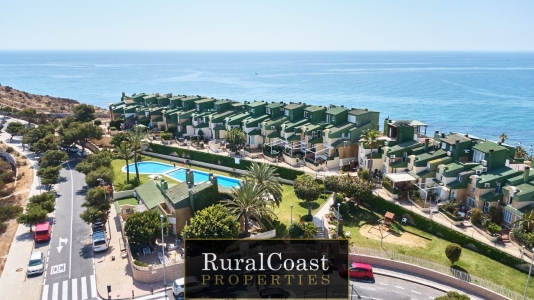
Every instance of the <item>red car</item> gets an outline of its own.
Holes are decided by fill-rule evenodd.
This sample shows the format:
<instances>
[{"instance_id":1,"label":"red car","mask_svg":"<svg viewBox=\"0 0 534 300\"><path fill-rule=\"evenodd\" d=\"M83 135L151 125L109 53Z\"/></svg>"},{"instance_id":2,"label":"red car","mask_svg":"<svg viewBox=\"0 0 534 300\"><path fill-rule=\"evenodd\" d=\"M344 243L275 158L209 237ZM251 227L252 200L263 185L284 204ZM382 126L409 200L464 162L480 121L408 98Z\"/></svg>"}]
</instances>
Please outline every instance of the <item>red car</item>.
<instances>
[{"instance_id":1,"label":"red car","mask_svg":"<svg viewBox=\"0 0 534 300\"><path fill-rule=\"evenodd\" d=\"M350 278L362 278L366 280L373 279L374 277L372 267L368 264L352 262L350 264L350 269L349 274L350 272ZM347 276L347 266L348 265L344 264L340 266L339 271L339 275L342 276Z\"/></svg>"}]
</instances>

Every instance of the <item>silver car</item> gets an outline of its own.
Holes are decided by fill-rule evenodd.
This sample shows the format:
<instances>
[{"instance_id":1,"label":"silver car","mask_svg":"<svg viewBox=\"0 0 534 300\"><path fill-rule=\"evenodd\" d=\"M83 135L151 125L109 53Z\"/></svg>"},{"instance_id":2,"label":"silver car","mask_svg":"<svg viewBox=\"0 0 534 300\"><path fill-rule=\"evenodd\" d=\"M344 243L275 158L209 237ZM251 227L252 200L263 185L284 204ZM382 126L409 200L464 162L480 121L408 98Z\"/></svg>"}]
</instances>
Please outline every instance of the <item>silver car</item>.
<instances>
[{"instance_id":1,"label":"silver car","mask_svg":"<svg viewBox=\"0 0 534 300\"><path fill-rule=\"evenodd\" d=\"M36 251L31 254L31 255L27 271L27 276L34 275L38 275L43 274L44 270L44 255L41 251Z\"/></svg>"}]
</instances>

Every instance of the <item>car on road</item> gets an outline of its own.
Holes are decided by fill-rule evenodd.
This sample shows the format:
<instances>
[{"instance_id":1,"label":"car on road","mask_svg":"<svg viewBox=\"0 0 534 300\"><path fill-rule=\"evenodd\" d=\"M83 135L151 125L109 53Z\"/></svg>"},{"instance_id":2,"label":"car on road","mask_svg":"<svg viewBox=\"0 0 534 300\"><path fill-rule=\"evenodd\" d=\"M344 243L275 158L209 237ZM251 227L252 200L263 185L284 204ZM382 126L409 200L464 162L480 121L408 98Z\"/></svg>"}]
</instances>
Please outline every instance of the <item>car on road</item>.
<instances>
[{"instance_id":1,"label":"car on road","mask_svg":"<svg viewBox=\"0 0 534 300\"><path fill-rule=\"evenodd\" d=\"M347 276L348 273L350 278L362 278L366 280L373 279L374 277L372 267L368 264L353 262L349 264L351 269L347 270L347 265L345 264L341 265L338 272L340 276Z\"/></svg>"},{"instance_id":2,"label":"car on road","mask_svg":"<svg viewBox=\"0 0 534 300\"><path fill-rule=\"evenodd\" d=\"M106 231L106 229L103 223L99 221L97 222L96 222L91 225L92 227L92 231L93 233L101 231Z\"/></svg>"},{"instance_id":3,"label":"car on road","mask_svg":"<svg viewBox=\"0 0 534 300\"><path fill-rule=\"evenodd\" d=\"M86 156L86 154L84 150L83 153L80 149L77 153L76 151L76 155L80 157Z\"/></svg>"},{"instance_id":4,"label":"car on road","mask_svg":"<svg viewBox=\"0 0 534 300\"><path fill-rule=\"evenodd\" d=\"M75 153L81 150L76 146L72 146L70 147L69 148L69 152Z\"/></svg>"},{"instance_id":5,"label":"car on road","mask_svg":"<svg viewBox=\"0 0 534 300\"><path fill-rule=\"evenodd\" d=\"M51 234L51 226L49 222L42 222L36 224L34 234L34 241L37 242L46 241L50 240Z\"/></svg>"},{"instance_id":6,"label":"car on road","mask_svg":"<svg viewBox=\"0 0 534 300\"><path fill-rule=\"evenodd\" d=\"M106 233L105 231L96 231L98 232L93 232L92 237L92 246L93 252L97 252L107 250L109 246L107 238Z\"/></svg>"},{"instance_id":7,"label":"car on road","mask_svg":"<svg viewBox=\"0 0 534 300\"><path fill-rule=\"evenodd\" d=\"M262 299L296 299L296 294L292 291L285 290L280 288L265 288L267 289L260 290L259 293L259 298Z\"/></svg>"},{"instance_id":8,"label":"car on road","mask_svg":"<svg viewBox=\"0 0 534 300\"><path fill-rule=\"evenodd\" d=\"M28 266L27 272L27 276L35 275L39 275L43 274L44 270L44 256L43 252L39 251L36 251L31 254Z\"/></svg>"},{"instance_id":9,"label":"car on road","mask_svg":"<svg viewBox=\"0 0 534 300\"><path fill-rule=\"evenodd\" d=\"M185 295L185 289L189 293L205 292L210 288L209 284L201 283L198 279L193 276L188 276L187 278L183 278L176 279L173 283L172 289L175 296L179 297L179 299L183 299Z\"/></svg>"}]
</instances>

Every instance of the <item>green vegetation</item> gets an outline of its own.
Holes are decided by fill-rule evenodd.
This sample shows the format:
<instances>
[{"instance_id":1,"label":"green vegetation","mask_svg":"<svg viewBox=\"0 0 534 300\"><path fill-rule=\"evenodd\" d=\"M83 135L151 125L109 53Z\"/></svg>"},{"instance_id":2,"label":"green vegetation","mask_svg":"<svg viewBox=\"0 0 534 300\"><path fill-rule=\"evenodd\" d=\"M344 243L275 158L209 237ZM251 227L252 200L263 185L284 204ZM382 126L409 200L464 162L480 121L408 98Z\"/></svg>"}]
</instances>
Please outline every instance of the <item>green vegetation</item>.
<instances>
[{"instance_id":1,"label":"green vegetation","mask_svg":"<svg viewBox=\"0 0 534 300\"><path fill-rule=\"evenodd\" d=\"M119 199L115 201L119 206L127 204L132 205L138 206L138 201L133 197L127 197L129 198L125 198Z\"/></svg>"},{"instance_id":2,"label":"green vegetation","mask_svg":"<svg viewBox=\"0 0 534 300\"><path fill-rule=\"evenodd\" d=\"M450 261L453 266L459 259L460 259L462 251L462 249L460 245L453 243L451 243L447 245L445 249L445 253L447 257Z\"/></svg>"},{"instance_id":3,"label":"green vegetation","mask_svg":"<svg viewBox=\"0 0 534 300\"><path fill-rule=\"evenodd\" d=\"M448 291L446 294L446 295L435 298L435 300L470 300L470 297L464 294L461 294L455 291Z\"/></svg>"},{"instance_id":4,"label":"green vegetation","mask_svg":"<svg viewBox=\"0 0 534 300\"><path fill-rule=\"evenodd\" d=\"M129 216L126 220L124 229L128 238L130 243L137 244L145 244L154 243L157 238L161 236L161 227L160 212L157 210L149 210L142 212L135 212ZM165 217L163 220L163 229L165 233L168 226L168 221Z\"/></svg>"},{"instance_id":5,"label":"green vegetation","mask_svg":"<svg viewBox=\"0 0 534 300\"><path fill-rule=\"evenodd\" d=\"M185 238L237 238L240 231L240 223L230 211L221 204L217 204L208 207L197 212L194 217L191 218L189 225L185 226L182 232L182 236Z\"/></svg>"}]
</instances>

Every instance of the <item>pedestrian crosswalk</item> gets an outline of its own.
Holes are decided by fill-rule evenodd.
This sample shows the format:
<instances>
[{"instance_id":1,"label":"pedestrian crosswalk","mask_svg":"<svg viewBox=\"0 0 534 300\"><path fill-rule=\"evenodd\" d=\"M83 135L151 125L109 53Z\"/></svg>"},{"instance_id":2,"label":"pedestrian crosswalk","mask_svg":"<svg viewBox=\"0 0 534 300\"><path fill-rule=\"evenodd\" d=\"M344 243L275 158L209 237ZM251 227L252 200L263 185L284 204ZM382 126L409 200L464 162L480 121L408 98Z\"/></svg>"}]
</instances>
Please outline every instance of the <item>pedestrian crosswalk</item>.
<instances>
[{"instance_id":1,"label":"pedestrian crosswalk","mask_svg":"<svg viewBox=\"0 0 534 300\"><path fill-rule=\"evenodd\" d=\"M42 295L41 300L88 300L99 299L97 294L96 281L95 274L90 276L86 276L79 278L75 278L70 280L66 280L59 282L51 283L43 286Z\"/></svg>"}]
</instances>

